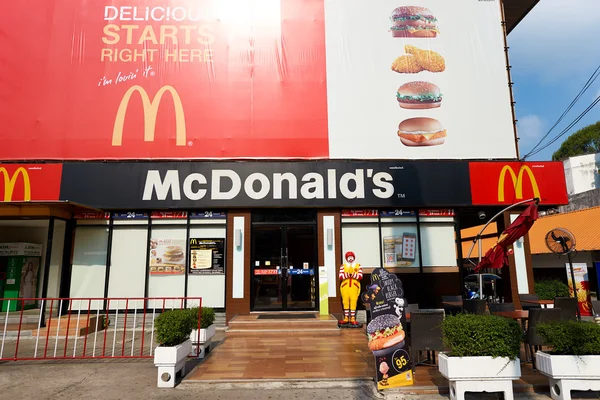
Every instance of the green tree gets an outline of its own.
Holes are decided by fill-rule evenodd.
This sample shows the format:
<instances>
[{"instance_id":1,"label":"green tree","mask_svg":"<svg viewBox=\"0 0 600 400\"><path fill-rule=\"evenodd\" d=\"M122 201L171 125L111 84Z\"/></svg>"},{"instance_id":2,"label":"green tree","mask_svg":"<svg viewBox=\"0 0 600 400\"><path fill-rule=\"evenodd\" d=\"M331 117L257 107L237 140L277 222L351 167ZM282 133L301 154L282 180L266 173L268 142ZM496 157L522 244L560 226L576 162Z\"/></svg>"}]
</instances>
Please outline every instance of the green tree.
<instances>
[{"instance_id":1,"label":"green tree","mask_svg":"<svg viewBox=\"0 0 600 400\"><path fill-rule=\"evenodd\" d=\"M561 161L571 157L587 154L600 153L600 120L594 124L585 127L579 130L570 136L565 140L557 151L553 154L552 159L555 161Z\"/></svg>"}]
</instances>

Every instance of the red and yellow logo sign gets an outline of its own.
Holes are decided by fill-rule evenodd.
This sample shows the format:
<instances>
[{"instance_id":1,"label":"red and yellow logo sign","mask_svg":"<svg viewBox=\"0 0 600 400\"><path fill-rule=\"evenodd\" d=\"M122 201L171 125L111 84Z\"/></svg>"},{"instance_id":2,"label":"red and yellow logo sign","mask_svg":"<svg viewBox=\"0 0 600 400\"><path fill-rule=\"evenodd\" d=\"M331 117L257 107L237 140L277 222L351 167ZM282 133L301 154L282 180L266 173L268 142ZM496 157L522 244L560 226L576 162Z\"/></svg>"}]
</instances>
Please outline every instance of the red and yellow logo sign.
<instances>
[{"instance_id":1,"label":"red and yellow logo sign","mask_svg":"<svg viewBox=\"0 0 600 400\"><path fill-rule=\"evenodd\" d=\"M498 202L505 202L505 187L506 173L510 176L514 190L515 198L518 200L523 200L523 183L524 173L527 173L533 194L533 197L540 198L540 193L536 179L530 167L526 165L521 166L517 175L511 166L505 164L500 173L498 183Z\"/></svg>"},{"instance_id":2,"label":"red and yellow logo sign","mask_svg":"<svg viewBox=\"0 0 600 400\"><path fill-rule=\"evenodd\" d=\"M510 204L533 198L539 198L541 204L556 205L568 204L568 199L562 162L544 162L540 163L530 162L471 162L469 164L472 204L477 205L493 205Z\"/></svg>"},{"instance_id":3,"label":"red and yellow logo sign","mask_svg":"<svg viewBox=\"0 0 600 400\"><path fill-rule=\"evenodd\" d=\"M0 164L0 190L3 196L0 200L0 202L23 201L50 201L59 199L62 168L62 164Z\"/></svg>"},{"instance_id":4,"label":"red and yellow logo sign","mask_svg":"<svg viewBox=\"0 0 600 400\"><path fill-rule=\"evenodd\" d=\"M31 185L29 175L26 169L22 167L17 168L17 169L11 176L5 167L0 167L0 173L3 177L4 185L4 203L12 200L15 187L18 178L21 177L23 182L23 201L31 201Z\"/></svg>"},{"instance_id":5,"label":"red and yellow logo sign","mask_svg":"<svg viewBox=\"0 0 600 400\"><path fill-rule=\"evenodd\" d=\"M121 146L122 142L123 128L128 105L132 95L136 92L140 95L142 103L144 116L144 141L150 142L154 141L156 123L158 110L163 96L166 92L170 93L173 103L175 111L176 137L176 146L186 146L186 130L185 117L182 102L176 90L171 86L163 86L156 94L152 100L144 89L141 86L135 85L127 90L122 99L118 108L113 129L112 146Z\"/></svg>"}]
</instances>

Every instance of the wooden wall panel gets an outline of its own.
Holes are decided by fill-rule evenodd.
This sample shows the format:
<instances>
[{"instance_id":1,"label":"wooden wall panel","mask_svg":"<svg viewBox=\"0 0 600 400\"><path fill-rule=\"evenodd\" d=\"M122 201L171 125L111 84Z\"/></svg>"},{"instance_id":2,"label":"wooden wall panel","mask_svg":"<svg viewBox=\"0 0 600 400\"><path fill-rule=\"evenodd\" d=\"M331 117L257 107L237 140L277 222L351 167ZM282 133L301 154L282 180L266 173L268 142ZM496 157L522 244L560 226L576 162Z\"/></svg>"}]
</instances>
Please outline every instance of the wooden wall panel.
<instances>
[{"instance_id":1,"label":"wooden wall panel","mask_svg":"<svg viewBox=\"0 0 600 400\"><path fill-rule=\"evenodd\" d=\"M251 247L251 214L250 210L237 210L228 212L227 218L228 220L228 225L226 237L227 249L226 274L226 321L229 322L235 315L246 315L250 313L250 290L251 278L250 269ZM234 232L233 225L234 217L245 217L243 238L244 246L244 298L235 300L232 296L233 286L233 263L234 241Z\"/></svg>"}]
</instances>

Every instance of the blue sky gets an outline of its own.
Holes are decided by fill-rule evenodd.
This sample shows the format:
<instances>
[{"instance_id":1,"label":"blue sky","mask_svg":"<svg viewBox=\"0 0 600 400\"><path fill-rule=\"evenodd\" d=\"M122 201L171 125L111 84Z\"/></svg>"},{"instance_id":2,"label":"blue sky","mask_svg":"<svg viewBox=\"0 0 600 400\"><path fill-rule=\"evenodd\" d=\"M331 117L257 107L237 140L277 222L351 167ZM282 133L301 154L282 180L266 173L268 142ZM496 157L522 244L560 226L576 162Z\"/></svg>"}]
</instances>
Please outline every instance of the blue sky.
<instances>
[{"instance_id":1,"label":"blue sky","mask_svg":"<svg viewBox=\"0 0 600 400\"><path fill-rule=\"evenodd\" d=\"M520 155L525 155L551 127L581 89L592 73L600 64L600 0L541 0L538 4L512 32L508 37L510 63L512 67L512 79L515 84L513 88L516 104L517 125L520 138ZM548 140L559 133L600 95L600 78L594 83L563 120L549 135ZM553 153L568 136L583 127L600 120L600 103L565 135L550 147L530 158L529 160L550 160Z\"/></svg>"}]
</instances>

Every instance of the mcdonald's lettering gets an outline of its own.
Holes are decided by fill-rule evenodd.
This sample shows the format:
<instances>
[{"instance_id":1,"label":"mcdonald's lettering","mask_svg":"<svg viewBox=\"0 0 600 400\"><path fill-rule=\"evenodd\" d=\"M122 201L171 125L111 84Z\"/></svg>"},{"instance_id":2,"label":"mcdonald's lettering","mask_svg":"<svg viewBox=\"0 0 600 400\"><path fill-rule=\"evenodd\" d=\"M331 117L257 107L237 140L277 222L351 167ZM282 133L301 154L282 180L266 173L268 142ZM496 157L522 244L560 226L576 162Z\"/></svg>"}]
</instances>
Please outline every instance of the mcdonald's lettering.
<instances>
[{"instance_id":1,"label":"mcdonald's lettering","mask_svg":"<svg viewBox=\"0 0 600 400\"><path fill-rule=\"evenodd\" d=\"M4 202L12 201L13 193L18 178L21 176L24 184L23 201L31 201L31 187L29 175L26 169L20 166L11 177L6 168L0 166L0 174L2 174L4 182Z\"/></svg>"},{"instance_id":2,"label":"mcdonald's lettering","mask_svg":"<svg viewBox=\"0 0 600 400\"><path fill-rule=\"evenodd\" d=\"M515 197L519 200L523 199L523 182L524 172L528 175L533 192L534 197L540 198L540 193L536 179L530 167L526 165L521 166L519 170L518 175L514 172L513 168L508 165L505 165L500 172L498 184L498 202L505 202L505 186L506 174L508 173L512 181L515 192Z\"/></svg>"},{"instance_id":3,"label":"mcdonald's lettering","mask_svg":"<svg viewBox=\"0 0 600 400\"><path fill-rule=\"evenodd\" d=\"M157 115L162 98L165 92L169 92L173 101L175 112L176 134L176 146L186 146L186 127L183 106L180 98L176 90L171 86L163 86L156 94L152 101L143 87L136 85L129 88L124 95L118 108L113 129L112 146L122 146L123 127L129 102L132 96L135 92L139 93L142 102L144 117L144 141L149 142L154 140Z\"/></svg>"}]
</instances>

